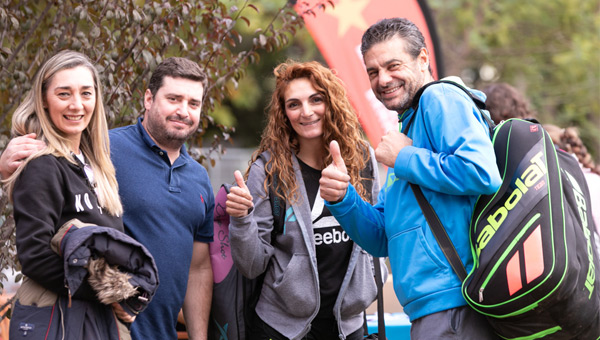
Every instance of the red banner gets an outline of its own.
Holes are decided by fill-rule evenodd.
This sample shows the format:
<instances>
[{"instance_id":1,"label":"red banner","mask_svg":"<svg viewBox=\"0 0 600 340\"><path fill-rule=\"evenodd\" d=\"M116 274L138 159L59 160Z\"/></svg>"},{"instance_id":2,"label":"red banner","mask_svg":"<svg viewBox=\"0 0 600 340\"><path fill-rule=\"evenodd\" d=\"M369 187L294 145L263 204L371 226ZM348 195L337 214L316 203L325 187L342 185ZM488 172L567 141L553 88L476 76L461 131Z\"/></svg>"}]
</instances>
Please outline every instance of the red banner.
<instances>
[{"instance_id":1,"label":"red banner","mask_svg":"<svg viewBox=\"0 0 600 340\"><path fill-rule=\"evenodd\" d=\"M407 18L416 24L424 35L430 55L432 69L436 79L440 70L436 63L436 46L437 40L428 10L423 0L333 0L334 8L328 3L326 9L314 9L316 4L324 0L307 0L296 3L296 12L305 13L307 9L313 9L314 15L308 14L304 15L306 26L329 67L335 72L345 84L349 98L357 112L359 120L373 147L377 145L382 135L391 129L398 129L397 114L386 109L375 97L370 87L370 83L365 69L360 49L361 38L364 31L371 25L384 18L399 17Z\"/></svg>"}]
</instances>

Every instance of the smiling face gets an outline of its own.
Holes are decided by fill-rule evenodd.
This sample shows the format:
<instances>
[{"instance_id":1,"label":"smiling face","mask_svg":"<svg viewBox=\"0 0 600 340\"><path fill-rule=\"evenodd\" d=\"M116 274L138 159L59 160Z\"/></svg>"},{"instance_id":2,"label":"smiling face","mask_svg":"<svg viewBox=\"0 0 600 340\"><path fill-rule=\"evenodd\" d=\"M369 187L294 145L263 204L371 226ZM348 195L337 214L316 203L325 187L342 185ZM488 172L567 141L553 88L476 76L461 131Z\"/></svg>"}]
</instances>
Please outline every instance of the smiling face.
<instances>
[{"instance_id":1,"label":"smiling face","mask_svg":"<svg viewBox=\"0 0 600 340\"><path fill-rule=\"evenodd\" d=\"M311 140L320 139L323 134L323 117L326 111L325 98L321 93L317 92L310 81L306 78L298 78L289 82L289 84L284 94L284 98L285 112L296 134L301 147Z\"/></svg>"},{"instance_id":2,"label":"smiling face","mask_svg":"<svg viewBox=\"0 0 600 340\"><path fill-rule=\"evenodd\" d=\"M183 78L175 78L167 76L163 80L162 86L157 90L156 95L152 95L151 91L147 90L145 96L145 103L146 113L143 121L143 125L154 141L162 148L168 150L179 150L185 142L197 129L199 124L202 102L203 90L203 86L201 82Z\"/></svg>"},{"instance_id":3,"label":"smiling face","mask_svg":"<svg viewBox=\"0 0 600 340\"><path fill-rule=\"evenodd\" d=\"M71 151L78 153L79 145L82 133L87 127L94 112L96 101L96 95L95 84L92 72L86 66L79 66L71 69L65 69L57 72L52 78L46 90L44 105L48 112L52 122L62 135L71 141Z\"/></svg>"},{"instance_id":4,"label":"smiling face","mask_svg":"<svg viewBox=\"0 0 600 340\"><path fill-rule=\"evenodd\" d=\"M406 52L404 40L400 36L395 36L387 40L373 45L364 55L364 61L370 81L372 89L375 95L384 105L387 109L396 111L400 113L409 108L411 104L412 99L416 93L424 84L433 80L428 70L429 60L426 49L422 49L419 55L415 58Z\"/></svg>"}]
</instances>

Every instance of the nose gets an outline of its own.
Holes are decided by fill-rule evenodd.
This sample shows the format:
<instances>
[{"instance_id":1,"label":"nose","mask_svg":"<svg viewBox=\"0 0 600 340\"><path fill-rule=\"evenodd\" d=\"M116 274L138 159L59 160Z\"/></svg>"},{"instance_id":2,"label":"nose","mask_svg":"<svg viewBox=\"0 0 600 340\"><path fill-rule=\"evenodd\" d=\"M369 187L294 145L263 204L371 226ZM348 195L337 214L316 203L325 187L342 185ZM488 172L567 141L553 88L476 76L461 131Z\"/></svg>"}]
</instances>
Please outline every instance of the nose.
<instances>
[{"instance_id":1,"label":"nose","mask_svg":"<svg viewBox=\"0 0 600 340\"><path fill-rule=\"evenodd\" d=\"M72 96L72 100L70 106L72 110L82 110L83 108L82 99L80 95L79 94L75 94Z\"/></svg>"},{"instance_id":2,"label":"nose","mask_svg":"<svg viewBox=\"0 0 600 340\"><path fill-rule=\"evenodd\" d=\"M313 114L313 110L311 106L308 102L303 102L302 105L302 110L301 114L305 116L310 116Z\"/></svg>"},{"instance_id":3,"label":"nose","mask_svg":"<svg viewBox=\"0 0 600 340\"><path fill-rule=\"evenodd\" d=\"M189 115L189 103L185 100L181 102L181 106L180 107L177 111L177 114L181 117L188 117Z\"/></svg>"},{"instance_id":4,"label":"nose","mask_svg":"<svg viewBox=\"0 0 600 340\"><path fill-rule=\"evenodd\" d=\"M388 72L384 71L386 70L381 70L378 75L378 85L381 87L386 87L390 82L392 78L391 77Z\"/></svg>"}]
</instances>

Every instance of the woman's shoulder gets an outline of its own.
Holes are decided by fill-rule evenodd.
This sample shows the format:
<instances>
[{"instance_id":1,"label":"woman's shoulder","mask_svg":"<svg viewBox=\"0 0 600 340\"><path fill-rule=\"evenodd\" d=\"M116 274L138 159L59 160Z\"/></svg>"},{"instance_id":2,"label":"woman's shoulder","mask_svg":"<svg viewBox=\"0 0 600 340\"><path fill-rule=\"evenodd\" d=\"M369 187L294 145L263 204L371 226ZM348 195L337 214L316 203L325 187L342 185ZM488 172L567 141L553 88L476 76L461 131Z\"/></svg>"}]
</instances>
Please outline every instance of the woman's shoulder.
<instances>
[{"instance_id":1,"label":"woman's shoulder","mask_svg":"<svg viewBox=\"0 0 600 340\"><path fill-rule=\"evenodd\" d=\"M51 154L45 154L30 160L26 165L26 169L29 168L36 168L44 166L60 166L61 162L60 163L59 157L56 156Z\"/></svg>"},{"instance_id":2,"label":"woman's shoulder","mask_svg":"<svg viewBox=\"0 0 600 340\"><path fill-rule=\"evenodd\" d=\"M33 188L37 188L40 190L45 187L54 187L59 186L64 183L66 164L61 164L60 158L46 154L32 159L26 164L16 180L14 192L17 192L24 189Z\"/></svg>"},{"instance_id":3,"label":"woman's shoulder","mask_svg":"<svg viewBox=\"0 0 600 340\"><path fill-rule=\"evenodd\" d=\"M35 158L28 161L23 170L23 176L28 176L32 175L44 177L55 176L56 173L62 172L70 167L70 162L66 158L62 157L58 157L54 155L50 154L46 154Z\"/></svg>"}]
</instances>

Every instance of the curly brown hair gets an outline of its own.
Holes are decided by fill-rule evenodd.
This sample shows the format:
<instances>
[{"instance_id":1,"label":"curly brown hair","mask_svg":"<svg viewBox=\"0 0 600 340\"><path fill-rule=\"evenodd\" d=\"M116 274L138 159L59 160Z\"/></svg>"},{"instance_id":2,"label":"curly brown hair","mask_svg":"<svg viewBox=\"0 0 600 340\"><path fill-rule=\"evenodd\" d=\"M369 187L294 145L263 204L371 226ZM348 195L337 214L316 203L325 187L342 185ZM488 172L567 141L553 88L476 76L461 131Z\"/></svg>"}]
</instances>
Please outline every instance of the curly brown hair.
<instances>
[{"instance_id":1,"label":"curly brown hair","mask_svg":"<svg viewBox=\"0 0 600 340\"><path fill-rule=\"evenodd\" d=\"M579 162L584 167L589 169L596 174L600 174L600 166L595 164L591 155L587 150L586 146L583 143L579 136L577 128L573 127L564 128L564 129L552 124L544 124L543 126L550 136L555 145L564 150L576 156Z\"/></svg>"},{"instance_id":2,"label":"curly brown hair","mask_svg":"<svg viewBox=\"0 0 600 340\"><path fill-rule=\"evenodd\" d=\"M286 195L293 202L298 201L298 186L296 182L292 162L292 152L297 154L301 148L296 134L285 112L284 95L291 81L300 78L308 79L317 92L323 95L326 106L326 112L323 119L323 146L327 154L324 164L330 164L332 160L329 150L329 145L332 140L337 141L353 185L361 197L366 198L367 194L365 189L361 182L364 178L359 175L369 159L368 143L362 138L362 133L357 116L346 95L345 89L341 81L333 72L316 61L308 62L298 62L289 60L275 67L274 73L276 84L267 111L267 124L263 131L259 148L252 154L250 165L258 158L261 153L268 150L272 156L265 166L267 174L264 185L265 191L276 173L279 187L275 192L284 200ZM245 176L247 180L250 168L247 168Z\"/></svg>"},{"instance_id":3,"label":"curly brown hair","mask_svg":"<svg viewBox=\"0 0 600 340\"><path fill-rule=\"evenodd\" d=\"M485 103L487 109L490 113L492 120L497 124L504 120L512 118L518 118L522 119L527 118L536 118L536 112L531 110L529 102L526 99L517 89L506 83L495 83L485 87L482 91L486 94L487 98Z\"/></svg>"}]
</instances>

